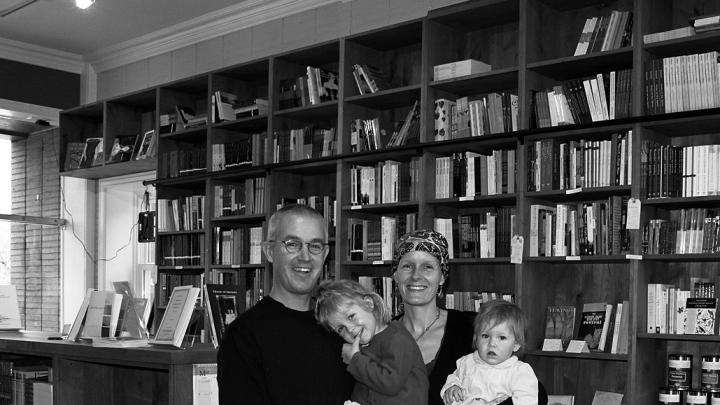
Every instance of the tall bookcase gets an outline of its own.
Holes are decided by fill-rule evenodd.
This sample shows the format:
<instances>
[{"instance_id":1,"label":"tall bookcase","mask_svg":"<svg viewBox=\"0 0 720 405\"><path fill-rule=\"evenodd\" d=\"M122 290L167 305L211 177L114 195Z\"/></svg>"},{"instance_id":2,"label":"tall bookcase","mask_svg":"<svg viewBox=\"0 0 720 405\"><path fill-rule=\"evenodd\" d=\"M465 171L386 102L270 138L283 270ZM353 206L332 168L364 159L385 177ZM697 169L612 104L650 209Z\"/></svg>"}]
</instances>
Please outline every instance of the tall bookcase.
<instances>
[{"instance_id":1,"label":"tall bookcase","mask_svg":"<svg viewBox=\"0 0 720 405\"><path fill-rule=\"evenodd\" d=\"M709 253L644 255L642 231L619 229L618 238L606 240L608 248L591 254L531 256L529 242L534 229L531 207L604 203L618 210L630 197L641 202L640 230L653 218L671 218L673 210L688 208L720 209L720 189L704 196L647 198L647 152L650 145L695 146L720 143L718 108L693 108L669 114L650 105L661 94L647 68L653 60L712 51L720 44L720 34L713 31L644 45L642 35L683 27L694 13L720 13L720 6L713 1L649 0L478 0L430 11L426 17L349 36L169 83L139 92L64 111L61 115L61 162L65 161L66 145L92 137L103 137L107 149L116 134L153 128L160 133L157 159L63 171L63 175L98 178L146 170L150 162L160 173L155 183L159 199L205 196L197 229L165 231L158 233L159 273L197 276L196 282L218 282L219 278L267 292L271 284L271 268L262 260L251 263L238 259L229 264L215 260L219 229L266 228L266 221L280 203L315 196L334 207L327 275L343 278L390 275L389 261L368 255L367 245L351 256L354 230L386 216L415 221L417 227L433 227L435 219L503 212L513 214L512 233L526 238L522 263L511 263L508 245L501 256L489 258L457 256L452 260L448 291L500 291L513 294L529 318L526 358L550 393L575 395L577 404L589 404L596 389L623 393L629 404L656 404L659 389L667 384L667 358L670 353L693 353L693 381L700 385L700 356L720 353L720 337L646 333L648 283L672 283L688 289L691 277L716 278L720 256ZM541 351L547 305L572 305L581 313L583 302L629 302L629 355L598 352L575 354ZM555 126L539 125L535 94L568 81L613 71L625 81L624 110L611 119ZM482 136L436 141L434 134L434 100L476 96L493 92L516 95L517 114L514 126ZM627 172L625 180L560 187L557 168L545 167L547 184L535 188L534 154L557 145L581 143L607 144L612 156L623 148L633 150L624 164L610 158L610 173ZM469 153L514 157L506 165L506 180L514 177L513 186L501 185L497 193L466 197L436 198L436 160ZM390 202L358 204L352 189L357 168L396 165L413 167L405 173L415 179L414 191ZM591 17L610 16L612 10L633 12L632 41L609 50L573 55L585 22ZM358 150L352 129L357 121L375 119L389 135L398 121L405 120L415 101L420 102L416 136L398 147ZM319 102L289 104L284 89L295 79L307 74L308 66L337 74L337 94ZM318 130L334 132L331 152L300 156L275 152L294 130ZM266 99L268 108L256 115L222 122L213 120L216 91L232 92L244 99ZM435 81L432 66L472 58L493 65L489 72ZM252 158L241 165L220 170L213 165L216 145L252 143ZM180 104L208 117L208 124L187 129L163 129L163 115L171 113ZM221 187L243 186L242 194L253 201L253 209L223 213L215 208ZM384 71L388 83L376 92L359 92L354 71L355 64L369 64ZM197 260L180 264L162 261L173 240L189 240ZM181 161L177 155L195 153Z\"/></svg>"}]
</instances>

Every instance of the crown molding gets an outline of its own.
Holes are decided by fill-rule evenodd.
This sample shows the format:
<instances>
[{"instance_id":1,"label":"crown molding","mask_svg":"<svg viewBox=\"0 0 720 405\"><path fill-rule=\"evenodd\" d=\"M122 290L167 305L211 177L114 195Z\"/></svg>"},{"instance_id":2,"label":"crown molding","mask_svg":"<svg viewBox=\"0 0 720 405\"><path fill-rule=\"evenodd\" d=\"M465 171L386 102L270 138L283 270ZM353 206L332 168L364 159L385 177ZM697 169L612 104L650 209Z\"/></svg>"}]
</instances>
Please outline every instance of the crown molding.
<instances>
[{"instance_id":1,"label":"crown molding","mask_svg":"<svg viewBox=\"0 0 720 405\"><path fill-rule=\"evenodd\" d=\"M143 36L108 47L102 50L85 55L85 60L92 65L97 73L125 65L231 33L239 30L329 4L338 2L341 0L305 0L301 1L293 0L247 0L234 5Z\"/></svg>"},{"instance_id":2,"label":"crown molding","mask_svg":"<svg viewBox=\"0 0 720 405\"><path fill-rule=\"evenodd\" d=\"M0 38L0 55L5 59L49 68L74 73L81 74L85 67L85 61L81 55L57 50L40 46L3 38Z\"/></svg>"}]
</instances>

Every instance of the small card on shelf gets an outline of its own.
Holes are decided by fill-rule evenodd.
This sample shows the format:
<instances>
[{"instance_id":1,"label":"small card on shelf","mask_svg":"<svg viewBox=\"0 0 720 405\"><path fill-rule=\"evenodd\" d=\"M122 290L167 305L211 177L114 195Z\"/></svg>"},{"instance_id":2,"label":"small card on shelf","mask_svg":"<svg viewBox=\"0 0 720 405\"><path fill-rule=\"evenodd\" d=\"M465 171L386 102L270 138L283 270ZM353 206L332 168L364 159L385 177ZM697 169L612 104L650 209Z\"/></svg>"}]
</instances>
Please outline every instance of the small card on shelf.
<instances>
[{"instance_id":1,"label":"small card on shelf","mask_svg":"<svg viewBox=\"0 0 720 405\"><path fill-rule=\"evenodd\" d=\"M571 340L566 351L568 353L589 353L590 351L588 347L587 342L583 340Z\"/></svg>"},{"instance_id":2,"label":"small card on shelf","mask_svg":"<svg viewBox=\"0 0 720 405\"><path fill-rule=\"evenodd\" d=\"M544 339L543 345L542 347L542 351L563 351L562 340L562 339L557 338L555 339Z\"/></svg>"}]
</instances>

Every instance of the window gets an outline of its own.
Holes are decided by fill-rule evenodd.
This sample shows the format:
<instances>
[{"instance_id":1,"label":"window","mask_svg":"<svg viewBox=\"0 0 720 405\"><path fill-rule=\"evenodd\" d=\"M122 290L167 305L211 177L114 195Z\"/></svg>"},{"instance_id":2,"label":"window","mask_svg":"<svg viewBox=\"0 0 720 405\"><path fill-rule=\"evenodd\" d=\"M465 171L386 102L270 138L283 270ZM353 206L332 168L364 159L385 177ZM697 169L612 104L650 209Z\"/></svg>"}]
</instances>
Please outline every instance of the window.
<instances>
[{"instance_id":1,"label":"window","mask_svg":"<svg viewBox=\"0 0 720 405\"><path fill-rule=\"evenodd\" d=\"M11 176L11 142L6 139L0 139L0 213L10 214L11 210L11 184L10 180ZM0 285L10 284L10 222L4 221L0 221Z\"/></svg>"}]
</instances>

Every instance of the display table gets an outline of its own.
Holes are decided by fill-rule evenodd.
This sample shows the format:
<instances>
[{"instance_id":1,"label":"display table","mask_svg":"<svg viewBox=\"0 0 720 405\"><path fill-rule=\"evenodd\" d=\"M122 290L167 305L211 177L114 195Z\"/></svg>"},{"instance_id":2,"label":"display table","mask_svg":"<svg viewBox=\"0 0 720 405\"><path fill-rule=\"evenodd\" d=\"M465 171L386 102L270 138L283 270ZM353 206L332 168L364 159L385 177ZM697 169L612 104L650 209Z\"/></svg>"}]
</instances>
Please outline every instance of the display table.
<instances>
[{"instance_id":1,"label":"display table","mask_svg":"<svg viewBox=\"0 0 720 405\"><path fill-rule=\"evenodd\" d=\"M183 350L175 348L154 346L145 348L106 348L94 347L89 344L69 342L62 340L48 340L48 335L40 333L0 332L0 354L11 354L52 359L54 404L156 404L193 405L193 364L216 363L216 350L209 344L202 344Z\"/></svg>"}]
</instances>

